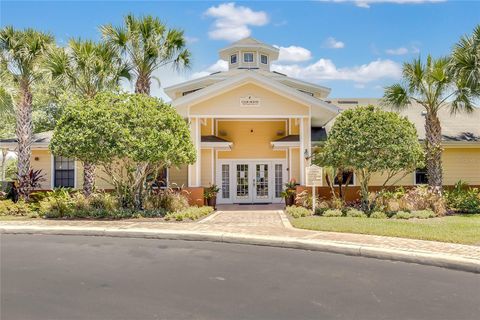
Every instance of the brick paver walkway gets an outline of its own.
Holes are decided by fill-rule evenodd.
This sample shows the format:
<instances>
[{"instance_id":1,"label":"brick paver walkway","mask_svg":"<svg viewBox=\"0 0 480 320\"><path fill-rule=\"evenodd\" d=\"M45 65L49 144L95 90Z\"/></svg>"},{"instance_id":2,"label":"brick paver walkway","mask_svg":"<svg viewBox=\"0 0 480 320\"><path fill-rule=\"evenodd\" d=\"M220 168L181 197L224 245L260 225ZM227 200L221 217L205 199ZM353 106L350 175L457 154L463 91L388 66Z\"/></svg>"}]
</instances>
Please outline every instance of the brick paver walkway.
<instances>
[{"instance_id":1,"label":"brick paver walkway","mask_svg":"<svg viewBox=\"0 0 480 320\"><path fill-rule=\"evenodd\" d=\"M464 245L458 244L380 236L316 231L297 229L290 226L282 210L266 210L264 211L220 211L199 222L177 223L151 219L142 219L115 221L80 221L38 220L16 221L0 221L0 227L16 226L23 227L82 227L127 229L159 229L176 231L215 232L220 233L253 235L287 237L295 239L324 240L346 244L365 245L373 247L401 250L412 252L433 253L461 257L471 259L480 260L480 246Z\"/></svg>"}]
</instances>

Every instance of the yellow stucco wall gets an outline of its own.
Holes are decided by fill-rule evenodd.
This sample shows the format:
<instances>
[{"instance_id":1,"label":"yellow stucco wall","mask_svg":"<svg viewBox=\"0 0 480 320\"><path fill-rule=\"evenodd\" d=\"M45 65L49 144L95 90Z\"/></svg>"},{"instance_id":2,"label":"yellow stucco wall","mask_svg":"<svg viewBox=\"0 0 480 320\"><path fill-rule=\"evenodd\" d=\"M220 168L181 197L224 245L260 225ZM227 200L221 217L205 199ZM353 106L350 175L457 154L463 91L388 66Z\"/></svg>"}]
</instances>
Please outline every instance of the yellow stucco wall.
<instances>
[{"instance_id":1,"label":"yellow stucco wall","mask_svg":"<svg viewBox=\"0 0 480 320\"><path fill-rule=\"evenodd\" d=\"M32 150L31 163L31 167L37 170L42 170L42 172L44 179L41 183L41 185L39 189L43 190L47 190L51 189L52 181L51 179L52 175L52 163L51 154L49 150ZM39 160L35 160L36 157Z\"/></svg>"},{"instance_id":2,"label":"yellow stucco wall","mask_svg":"<svg viewBox=\"0 0 480 320\"><path fill-rule=\"evenodd\" d=\"M480 185L480 148L445 148L442 156L443 164L443 174L444 184L449 185L453 185L460 179L472 185Z\"/></svg>"},{"instance_id":3,"label":"yellow stucco wall","mask_svg":"<svg viewBox=\"0 0 480 320\"><path fill-rule=\"evenodd\" d=\"M213 125L214 123L214 119L210 118L206 119L202 119L201 123L201 134L202 136L209 135L214 135L214 129Z\"/></svg>"},{"instance_id":4,"label":"yellow stucco wall","mask_svg":"<svg viewBox=\"0 0 480 320\"><path fill-rule=\"evenodd\" d=\"M222 115L229 116L249 115L254 114L260 116L276 116L281 115L285 116L292 115L309 115L309 107L280 95L255 84L247 83L210 99L194 104L190 108L190 116L210 116L221 117ZM260 105L253 107L240 106L240 98L251 95L260 99Z\"/></svg>"},{"instance_id":5,"label":"yellow stucco wall","mask_svg":"<svg viewBox=\"0 0 480 320\"><path fill-rule=\"evenodd\" d=\"M290 134L293 135L298 135L299 133L300 128L298 118L297 120L292 118L290 120L289 118Z\"/></svg>"},{"instance_id":6,"label":"yellow stucco wall","mask_svg":"<svg viewBox=\"0 0 480 320\"><path fill-rule=\"evenodd\" d=\"M201 186L207 187L210 185L215 183L213 175L213 167L212 169L213 164L214 154L212 153L213 149L202 149L201 152Z\"/></svg>"},{"instance_id":7,"label":"yellow stucco wall","mask_svg":"<svg viewBox=\"0 0 480 320\"><path fill-rule=\"evenodd\" d=\"M217 124L218 128L217 134L222 138L233 142L233 146L231 151L218 151L218 159L270 159L274 158L279 159L286 159L286 152L282 150L278 151L272 149L271 142L282 137L277 135L277 132L286 132L286 120L247 121L231 120L218 120Z\"/></svg>"},{"instance_id":8,"label":"yellow stucco wall","mask_svg":"<svg viewBox=\"0 0 480 320\"><path fill-rule=\"evenodd\" d=\"M445 148L443 156L444 185L453 185L460 179L472 185L480 185L480 148ZM273 151L270 146L269 139L266 133L263 137L263 143L259 143L261 139L240 139L240 150L227 152L219 152L219 157L227 159L236 158L287 158L285 151ZM31 165L35 170L41 169L45 176L45 180L41 184L40 190L51 190L52 164L51 153L47 150L37 150L32 151ZM269 128L279 129L284 127L284 121L268 122L239 122L232 127L231 121L219 121L219 125L230 128L230 132L235 133L232 138L243 138L246 133L250 134L251 125L260 125L258 133ZM202 174L201 185L208 186L212 181L211 149L202 149ZM179 168L170 168L169 175L170 182L175 183L179 186L187 186L188 169L186 165ZM300 153L298 148L291 148L290 177L299 181ZM99 178L105 175L100 166L97 170L96 185L98 189L112 189L111 185ZM81 163L76 161L76 188L83 188L83 171ZM403 178L397 185L412 185L414 181L413 172ZM380 176L376 175L372 178L371 185L376 186L381 185L384 179ZM238 153L234 156L230 156L234 152Z\"/></svg>"},{"instance_id":9,"label":"yellow stucco wall","mask_svg":"<svg viewBox=\"0 0 480 320\"><path fill-rule=\"evenodd\" d=\"M480 148L459 148L445 147L442 156L443 166L443 179L444 185L453 185L461 179L471 185L480 185ZM414 185L414 173L409 173L399 180L395 185L403 185L405 186ZM380 186L385 182L385 177L379 174L373 174L370 185L375 186ZM395 181L403 175L403 172L390 180ZM358 181L355 179L355 185L358 185Z\"/></svg>"}]
</instances>

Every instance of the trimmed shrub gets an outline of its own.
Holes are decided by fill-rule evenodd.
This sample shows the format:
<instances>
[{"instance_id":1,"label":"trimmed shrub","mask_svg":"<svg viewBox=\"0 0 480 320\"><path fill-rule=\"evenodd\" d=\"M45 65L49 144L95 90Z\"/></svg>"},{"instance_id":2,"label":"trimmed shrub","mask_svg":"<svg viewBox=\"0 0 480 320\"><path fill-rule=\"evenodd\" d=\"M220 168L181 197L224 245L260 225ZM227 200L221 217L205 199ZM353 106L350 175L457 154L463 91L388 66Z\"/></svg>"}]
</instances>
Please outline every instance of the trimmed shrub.
<instances>
[{"instance_id":1,"label":"trimmed shrub","mask_svg":"<svg viewBox=\"0 0 480 320\"><path fill-rule=\"evenodd\" d=\"M286 208L286 213L294 218L297 218L309 216L313 215L313 212L305 207L290 206Z\"/></svg>"},{"instance_id":2,"label":"trimmed shrub","mask_svg":"<svg viewBox=\"0 0 480 320\"><path fill-rule=\"evenodd\" d=\"M313 200L312 195L306 190L305 190L295 196L295 202L296 206L301 206L307 208L312 208L312 204Z\"/></svg>"},{"instance_id":3,"label":"trimmed shrub","mask_svg":"<svg viewBox=\"0 0 480 320\"><path fill-rule=\"evenodd\" d=\"M39 203L39 212L47 218L60 218L69 217L74 211L74 203L67 189L58 189L51 192L48 192L47 196Z\"/></svg>"},{"instance_id":4,"label":"trimmed shrub","mask_svg":"<svg viewBox=\"0 0 480 320\"><path fill-rule=\"evenodd\" d=\"M429 210L415 210L417 211L412 211L411 213L413 217L413 218L424 219L432 218L436 217L436 215L433 211Z\"/></svg>"},{"instance_id":5,"label":"trimmed shrub","mask_svg":"<svg viewBox=\"0 0 480 320\"><path fill-rule=\"evenodd\" d=\"M323 215L325 217L341 217L343 214L341 210L337 209L328 209L330 210L326 210Z\"/></svg>"},{"instance_id":6,"label":"trimmed shrub","mask_svg":"<svg viewBox=\"0 0 480 320\"><path fill-rule=\"evenodd\" d=\"M425 210L432 210L438 215L444 215L446 212L446 204L441 194L436 190L428 186L417 186L417 187L407 190L399 188L394 191L382 191L376 196L375 205L376 210L388 212Z\"/></svg>"},{"instance_id":7,"label":"trimmed shrub","mask_svg":"<svg viewBox=\"0 0 480 320\"><path fill-rule=\"evenodd\" d=\"M148 210L162 209L168 212L177 212L185 210L189 208L188 198L183 194L171 188L165 188L167 189L160 190L153 192L146 197L144 205L145 209Z\"/></svg>"},{"instance_id":8,"label":"trimmed shrub","mask_svg":"<svg viewBox=\"0 0 480 320\"><path fill-rule=\"evenodd\" d=\"M118 205L117 201L115 197L108 193L94 193L88 198L88 202L91 208L93 209L109 211L114 211L118 209Z\"/></svg>"},{"instance_id":9,"label":"trimmed shrub","mask_svg":"<svg viewBox=\"0 0 480 320\"><path fill-rule=\"evenodd\" d=\"M0 203L0 215L26 216L30 216L34 215L33 209L32 208L29 204L24 202L25 201L20 201L16 203L10 200L1 200Z\"/></svg>"},{"instance_id":10,"label":"trimmed shrub","mask_svg":"<svg viewBox=\"0 0 480 320\"><path fill-rule=\"evenodd\" d=\"M471 188L467 183L462 181L458 181L453 189L444 193L446 202L449 209L459 212L468 213L480 213L480 190L476 188Z\"/></svg>"},{"instance_id":11,"label":"trimmed shrub","mask_svg":"<svg viewBox=\"0 0 480 320\"><path fill-rule=\"evenodd\" d=\"M414 216L409 212L404 211L400 211L396 213L392 218L399 219L410 219Z\"/></svg>"},{"instance_id":12,"label":"trimmed shrub","mask_svg":"<svg viewBox=\"0 0 480 320\"><path fill-rule=\"evenodd\" d=\"M347 209L346 216L349 217L366 218L367 216L363 211L353 208Z\"/></svg>"},{"instance_id":13,"label":"trimmed shrub","mask_svg":"<svg viewBox=\"0 0 480 320\"><path fill-rule=\"evenodd\" d=\"M165 216L165 220L185 221L186 220L196 220L203 217L208 215L214 211L213 207L205 206L203 207L190 207L182 211L175 212L166 214Z\"/></svg>"},{"instance_id":14,"label":"trimmed shrub","mask_svg":"<svg viewBox=\"0 0 480 320\"><path fill-rule=\"evenodd\" d=\"M388 217L385 212L379 211L375 211L371 213L369 217L375 219L387 219Z\"/></svg>"}]
</instances>

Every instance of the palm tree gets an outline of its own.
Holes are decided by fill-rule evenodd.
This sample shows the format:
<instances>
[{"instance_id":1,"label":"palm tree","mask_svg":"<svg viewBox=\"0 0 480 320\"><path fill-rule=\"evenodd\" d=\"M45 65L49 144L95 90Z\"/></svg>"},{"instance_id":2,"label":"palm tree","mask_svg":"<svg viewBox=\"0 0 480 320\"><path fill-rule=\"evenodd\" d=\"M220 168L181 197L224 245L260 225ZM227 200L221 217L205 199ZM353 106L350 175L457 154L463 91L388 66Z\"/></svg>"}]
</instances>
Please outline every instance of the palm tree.
<instances>
[{"instance_id":1,"label":"palm tree","mask_svg":"<svg viewBox=\"0 0 480 320\"><path fill-rule=\"evenodd\" d=\"M0 130L0 138L4 138L13 136L15 131L15 110L12 98L9 92L2 86L0 86L0 119L2 119ZM6 175L6 157L8 153L8 148L1 148L0 173L0 182L5 181Z\"/></svg>"},{"instance_id":2,"label":"palm tree","mask_svg":"<svg viewBox=\"0 0 480 320\"><path fill-rule=\"evenodd\" d=\"M480 25L477 25L474 30L471 36L463 36L455 46L454 46L452 54L450 67L451 71L458 80L464 83L466 88L472 91L470 92L466 91L465 94L469 94L472 96L480 96Z\"/></svg>"},{"instance_id":3,"label":"palm tree","mask_svg":"<svg viewBox=\"0 0 480 320\"><path fill-rule=\"evenodd\" d=\"M441 108L450 108L450 112L455 112L464 111L469 112L473 111L474 106L472 102L471 90L465 87L465 82L459 80L450 72L448 67L450 62L450 58L445 58L433 59L430 55L424 64L420 58L414 60L410 63L404 63L403 68L403 84L399 83L386 87L383 99L383 104L399 109L404 108L415 102L419 105L426 111L425 122L425 138L426 160L427 173L429 185L441 191L442 185L442 149L441 145L442 135L442 130L440 121L438 117L438 113Z\"/></svg>"},{"instance_id":4,"label":"palm tree","mask_svg":"<svg viewBox=\"0 0 480 320\"><path fill-rule=\"evenodd\" d=\"M129 70L127 64L123 62L119 54L112 48L104 43L97 43L88 40L86 41L70 39L68 48L53 48L48 51L45 66L55 81L59 82L67 88L72 89L76 95L85 99L93 99L97 93L106 90L111 90L117 88L122 78L130 79ZM95 170L95 164L88 162L84 162L84 181L83 190L86 196L91 194L94 188Z\"/></svg>"},{"instance_id":5,"label":"palm tree","mask_svg":"<svg viewBox=\"0 0 480 320\"><path fill-rule=\"evenodd\" d=\"M101 31L108 44L124 55L130 66L135 76L135 92L149 95L154 71L163 66L170 64L176 68L184 67L188 67L190 63L190 53L186 47L186 41L182 30L174 29L168 29L166 25L157 18L149 15L138 18L129 13L124 19L124 25L116 27L109 25L105 25L101 27Z\"/></svg>"},{"instance_id":6,"label":"palm tree","mask_svg":"<svg viewBox=\"0 0 480 320\"><path fill-rule=\"evenodd\" d=\"M0 30L0 61L1 65L2 79L8 79L8 82L13 84L11 88L15 98L16 122L16 134L18 141L18 170L19 186L18 190L21 198L28 200L29 192L28 175L30 168L31 147L32 135L32 88L41 76L40 65L45 52L48 46L54 42L54 38L49 34L37 31L33 29L17 30L10 26L7 26Z\"/></svg>"}]
</instances>

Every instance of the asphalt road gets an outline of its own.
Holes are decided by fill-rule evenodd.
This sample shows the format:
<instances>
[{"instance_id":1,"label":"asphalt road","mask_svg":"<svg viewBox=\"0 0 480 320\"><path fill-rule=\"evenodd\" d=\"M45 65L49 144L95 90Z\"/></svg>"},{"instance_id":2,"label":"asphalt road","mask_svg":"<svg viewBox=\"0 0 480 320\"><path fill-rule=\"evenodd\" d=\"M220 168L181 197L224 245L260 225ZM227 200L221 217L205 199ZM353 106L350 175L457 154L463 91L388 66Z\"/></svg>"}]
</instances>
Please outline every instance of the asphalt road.
<instances>
[{"instance_id":1,"label":"asphalt road","mask_svg":"<svg viewBox=\"0 0 480 320\"><path fill-rule=\"evenodd\" d=\"M1 235L0 316L1 320L18 319L143 319L384 319L480 319L480 275L419 265L299 250L203 242L63 236Z\"/></svg>"}]
</instances>

